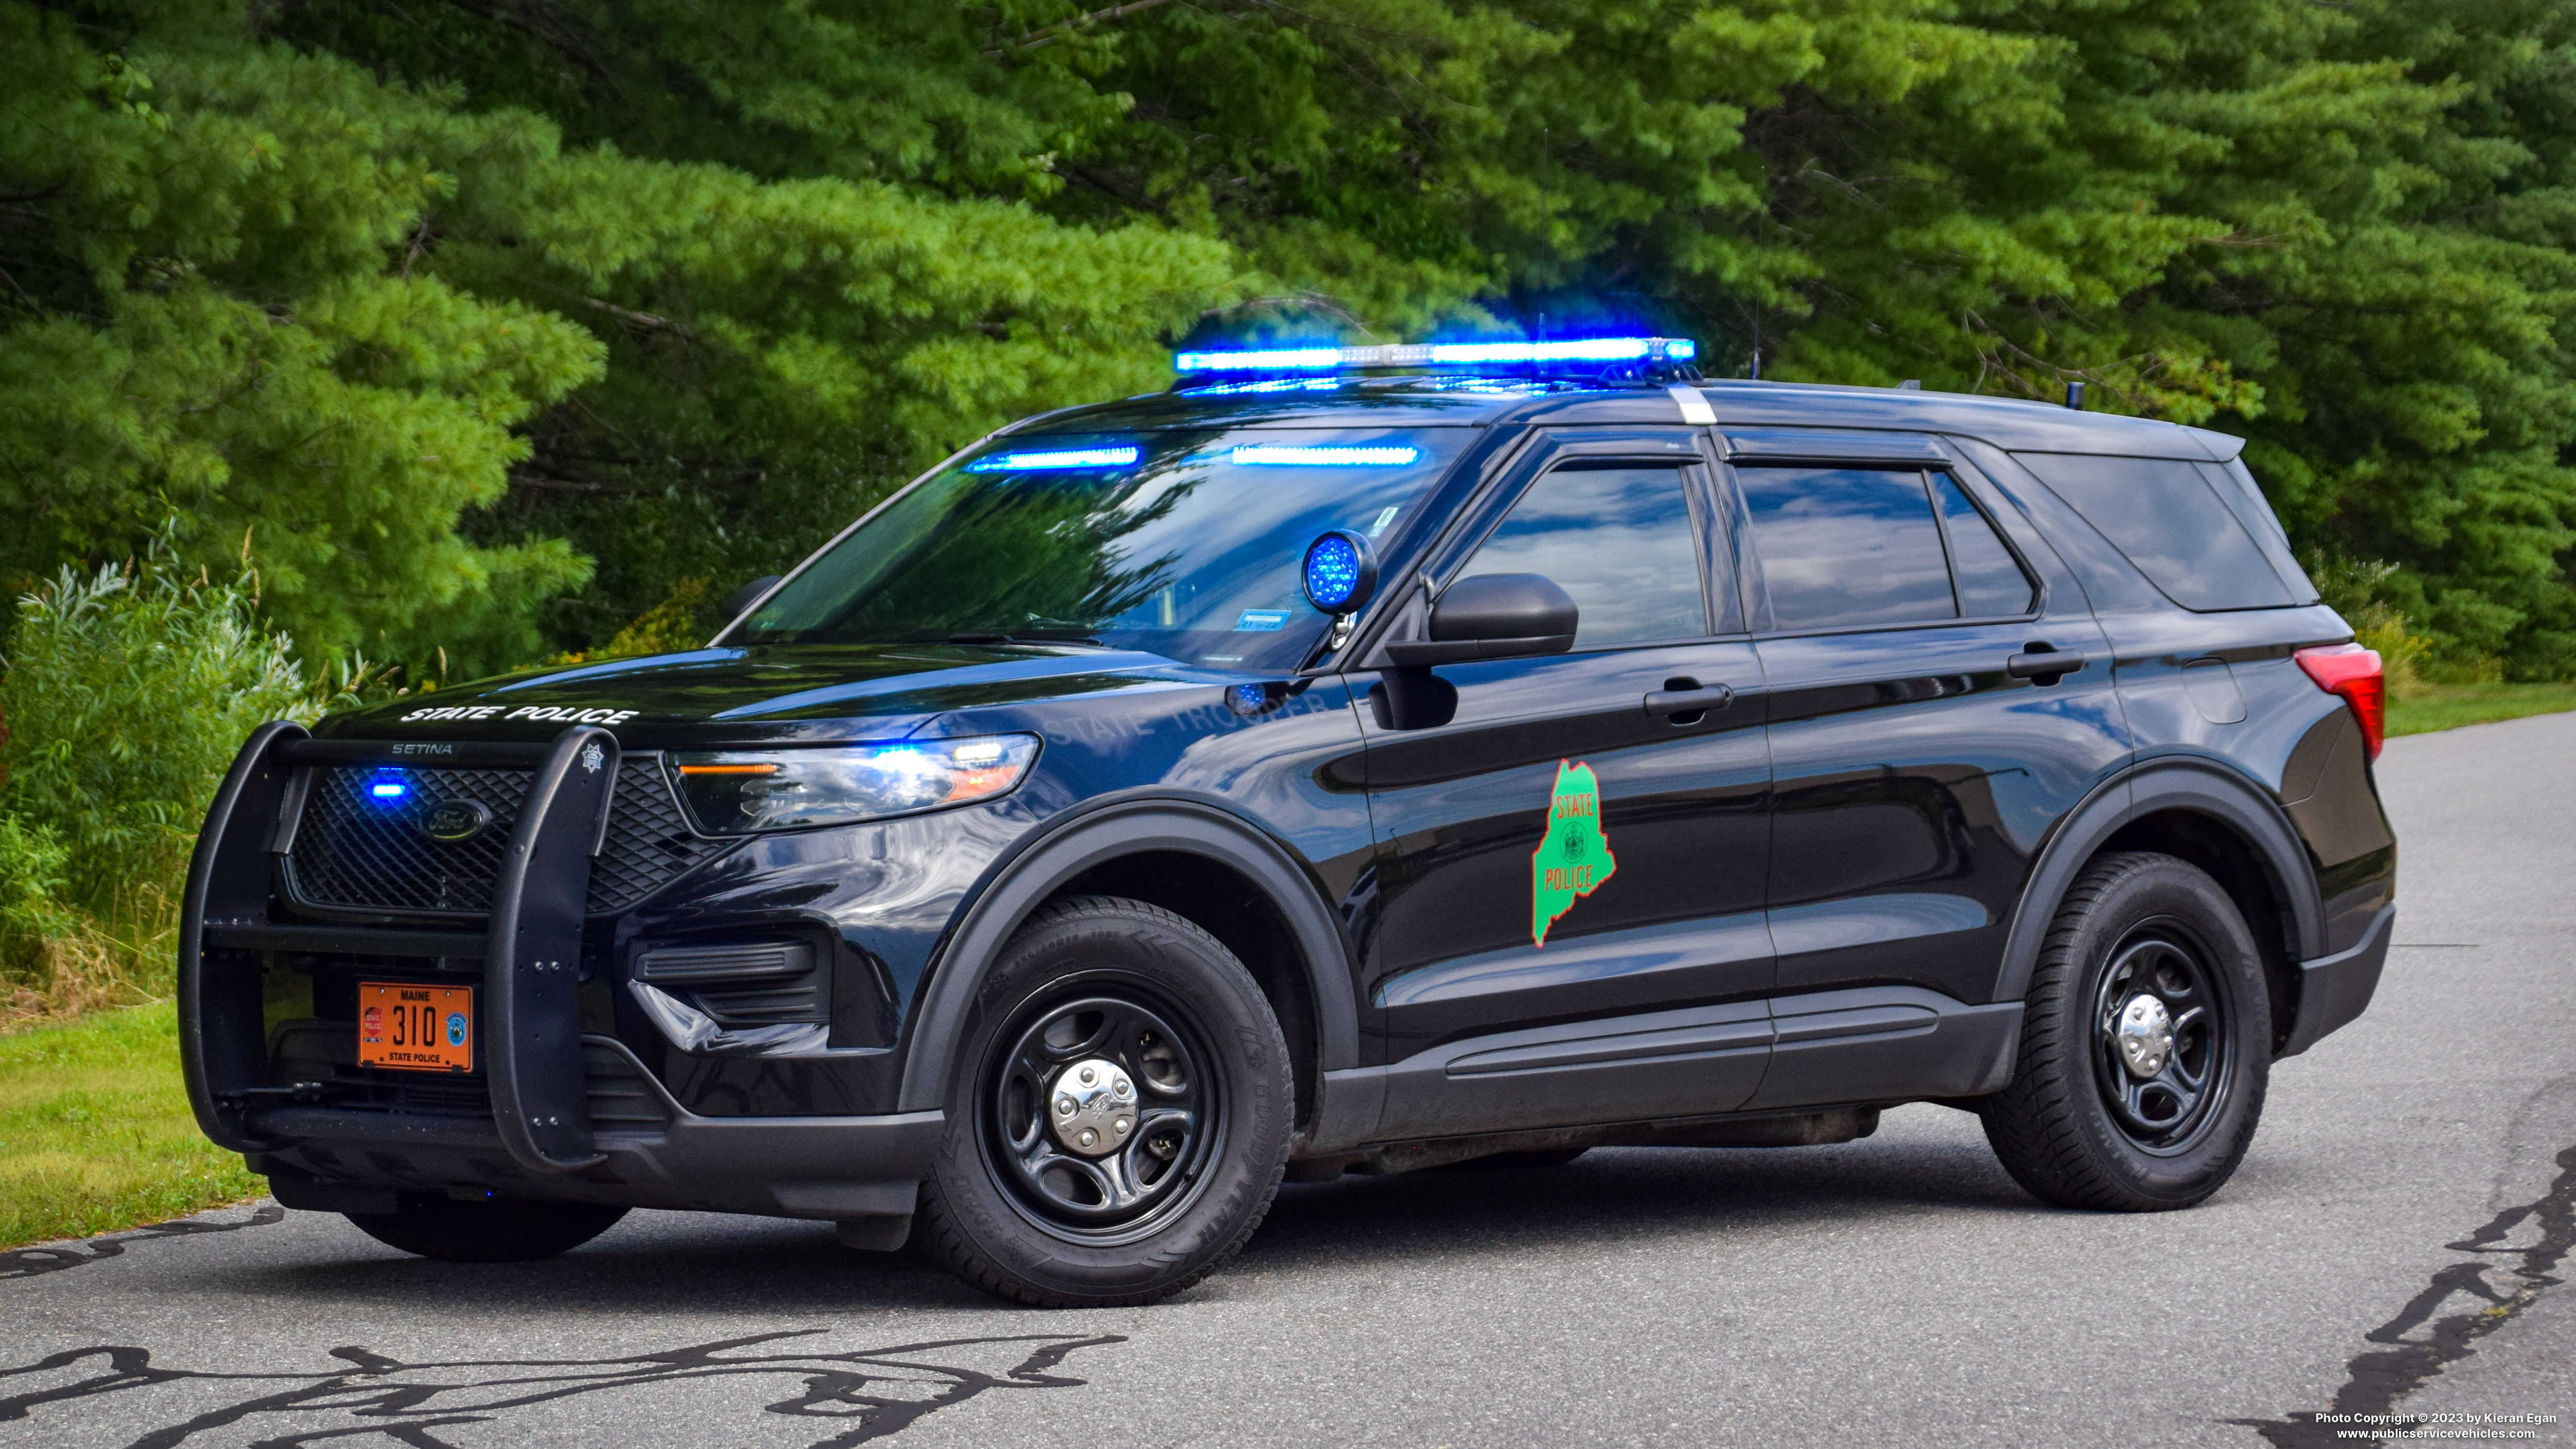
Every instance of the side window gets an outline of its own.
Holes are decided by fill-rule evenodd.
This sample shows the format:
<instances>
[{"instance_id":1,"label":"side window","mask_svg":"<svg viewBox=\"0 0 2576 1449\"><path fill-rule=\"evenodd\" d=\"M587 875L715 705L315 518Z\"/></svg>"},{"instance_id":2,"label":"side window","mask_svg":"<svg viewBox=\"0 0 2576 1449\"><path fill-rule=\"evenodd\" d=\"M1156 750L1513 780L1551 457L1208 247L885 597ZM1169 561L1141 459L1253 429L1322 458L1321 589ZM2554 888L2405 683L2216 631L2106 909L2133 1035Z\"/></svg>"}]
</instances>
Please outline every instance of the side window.
<instances>
[{"instance_id":1,"label":"side window","mask_svg":"<svg viewBox=\"0 0 2576 1449\"><path fill-rule=\"evenodd\" d=\"M1751 466L1736 473L1750 514L1753 546L1760 558L1776 629L1795 629L1920 622L1958 617L1942 538L1921 471Z\"/></svg>"},{"instance_id":2,"label":"side window","mask_svg":"<svg viewBox=\"0 0 2576 1449\"><path fill-rule=\"evenodd\" d=\"M1544 574L1572 596L1580 609L1576 649L1702 636L1710 632L1701 584L1700 550L1691 521L1685 471L1675 466L1620 464L1605 466L1563 466L1543 475L1527 490L1463 568L1460 575L1528 573Z\"/></svg>"},{"instance_id":3,"label":"side window","mask_svg":"<svg viewBox=\"0 0 2576 1449\"><path fill-rule=\"evenodd\" d=\"M2295 602L2279 574L2195 464L2181 461L2069 454L2023 453L2014 456L2106 537L2166 595L2185 608L2202 611L2288 606Z\"/></svg>"},{"instance_id":4,"label":"side window","mask_svg":"<svg viewBox=\"0 0 2576 1449\"><path fill-rule=\"evenodd\" d=\"M1968 497L1959 483L1947 473L1932 474L1932 486L1940 507L1944 535L1948 543L1960 616L1973 619L2020 615L2030 612L2035 588L1985 516Z\"/></svg>"}]
</instances>

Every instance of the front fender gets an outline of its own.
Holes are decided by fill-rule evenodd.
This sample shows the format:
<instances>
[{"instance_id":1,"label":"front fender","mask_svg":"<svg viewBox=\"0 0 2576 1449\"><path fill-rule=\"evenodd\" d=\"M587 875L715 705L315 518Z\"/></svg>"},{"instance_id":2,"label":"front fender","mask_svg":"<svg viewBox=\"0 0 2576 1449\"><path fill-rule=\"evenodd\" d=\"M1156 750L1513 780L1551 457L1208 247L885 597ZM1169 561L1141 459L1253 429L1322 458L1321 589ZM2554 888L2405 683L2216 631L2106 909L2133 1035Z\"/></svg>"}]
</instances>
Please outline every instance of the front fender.
<instances>
[{"instance_id":1,"label":"front fender","mask_svg":"<svg viewBox=\"0 0 2576 1449\"><path fill-rule=\"evenodd\" d=\"M1253 880L1289 925L1316 1004L1320 1072L1357 1065L1357 1015L1348 939L1309 872L1289 850L1256 826L1219 805L1151 796L1103 802L1057 821L989 869L934 955L908 1027L897 1111L926 1111L940 1108L958 1044L979 1020L977 993L987 967L1028 914L1084 871L1124 855L1168 851L1207 857Z\"/></svg>"}]
</instances>

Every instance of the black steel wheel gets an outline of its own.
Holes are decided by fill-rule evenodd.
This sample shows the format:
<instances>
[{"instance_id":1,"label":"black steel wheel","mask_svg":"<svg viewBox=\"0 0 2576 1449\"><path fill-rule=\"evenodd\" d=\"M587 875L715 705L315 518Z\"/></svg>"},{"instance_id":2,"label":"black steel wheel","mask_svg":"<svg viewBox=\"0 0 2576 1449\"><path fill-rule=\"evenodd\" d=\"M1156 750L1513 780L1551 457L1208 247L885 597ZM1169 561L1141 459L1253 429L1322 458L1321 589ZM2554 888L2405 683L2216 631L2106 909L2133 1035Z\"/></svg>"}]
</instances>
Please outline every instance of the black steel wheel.
<instances>
[{"instance_id":1,"label":"black steel wheel","mask_svg":"<svg viewBox=\"0 0 2576 1449\"><path fill-rule=\"evenodd\" d=\"M1285 1167L1295 1107L1285 1039L1260 987L1224 944L1173 913L1127 899L1089 897L1056 901L1036 912L990 967L980 998L994 1007L960 1041L951 1067L946 1138L921 1193L915 1241L968 1282L1016 1301L1055 1308L1146 1303L1189 1287L1239 1249L1265 1215Z\"/></svg>"},{"instance_id":2,"label":"black steel wheel","mask_svg":"<svg viewBox=\"0 0 2576 1449\"><path fill-rule=\"evenodd\" d=\"M1137 983L1104 983L1094 989L1075 984L1030 1005L1024 1029L995 1038L1008 1044L988 1067L980 1122L987 1159L1034 1224L1069 1241L1109 1245L1150 1235L1162 1220L1185 1205L1221 1146L1225 1070L1178 1011Z\"/></svg>"},{"instance_id":3,"label":"black steel wheel","mask_svg":"<svg viewBox=\"0 0 2576 1449\"><path fill-rule=\"evenodd\" d=\"M2227 994L2210 971L2187 923L2172 917L2154 917L2140 923L2116 947L2096 989L2093 1015L2095 1082L2115 1126L2141 1151L2165 1157L2188 1150L2214 1118L2210 1108L2224 1099L2231 1059Z\"/></svg>"},{"instance_id":4,"label":"black steel wheel","mask_svg":"<svg viewBox=\"0 0 2576 1449\"><path fill-rule=\"evenodd\" d=\"M2062 1206L2125 1212L2191 1207L2226 1183L2250 1146L2267 1083L2271 1029L2263 965L2250 931L2224 888L2188 862L2155 853L2118 853L2096 860L2079 878L2059 910L2030 984L2014 1080L1980 1105L1987 1136L2007 1170L2037 1198Z\"/></svg>"}]
</instances>

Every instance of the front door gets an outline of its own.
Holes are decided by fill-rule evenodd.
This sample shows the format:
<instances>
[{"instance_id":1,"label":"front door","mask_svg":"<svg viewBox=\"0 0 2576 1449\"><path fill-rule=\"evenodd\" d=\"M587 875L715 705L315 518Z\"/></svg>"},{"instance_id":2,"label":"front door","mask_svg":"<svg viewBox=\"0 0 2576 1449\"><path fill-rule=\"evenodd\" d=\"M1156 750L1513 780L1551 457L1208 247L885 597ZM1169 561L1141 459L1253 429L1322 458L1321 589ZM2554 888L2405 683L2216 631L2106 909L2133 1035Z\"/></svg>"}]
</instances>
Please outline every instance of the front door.
<instances>
[{"instance_id":1,"label":"front door","mask_svg":"<svg viewBox=\"0 0 2576 1449\"><path fill-rule=\"evenodd\" d=\"M1768 908L1783 997L1832 988L1911 986L1975 1005L1991 998L2012 909L2050 827L2128 755L2103 636L2079 587L2004 499L1925 442L1927 461L1878 465L1741 460L1734 468L1758 565L1759 654L1771 692L1770 731L1775 786ZM2053 679L2015 676L2050 656L2082 655L2083 667Z\"/></svg>"},{"instance_id":2,"label":"front door","mask_svg":"<svg viewBox=\"0 0 2576 1449\"><path fill-rule=\"evenodd\" d=\"M1553 441L1503 481L1504 495L1478 511L1499 523L1446 549L1439 582L1487 574L1545 574L1575 599L1581 614L1569 654L1441 666L1436 673L1456 690L1455 715L1432 727L1392 728L1402 717L1363 712L1372 813L1380 842L1375 918L1363 926L1364 983L1386 1061L1466 1038L1696 1004L1738 1002L1747 1023L1759 1023L1774 964L1764 921L1768 777L1760 667L1740 622L1728 533L1713 517L1713 490L1690 431ZM1573 1052L1595 1068L1500 1082L1463 1112L1454 1091L1432 1120L1410 1122L1401 1094L1390 1095L1388 1130L1472 1131L1597 1119L1641 1086L1663 1115L1733 1108L1759 1079L1761 1052L1716 1051L1619 1069L1604 1053Z\"/></svg>"}]
</instances>

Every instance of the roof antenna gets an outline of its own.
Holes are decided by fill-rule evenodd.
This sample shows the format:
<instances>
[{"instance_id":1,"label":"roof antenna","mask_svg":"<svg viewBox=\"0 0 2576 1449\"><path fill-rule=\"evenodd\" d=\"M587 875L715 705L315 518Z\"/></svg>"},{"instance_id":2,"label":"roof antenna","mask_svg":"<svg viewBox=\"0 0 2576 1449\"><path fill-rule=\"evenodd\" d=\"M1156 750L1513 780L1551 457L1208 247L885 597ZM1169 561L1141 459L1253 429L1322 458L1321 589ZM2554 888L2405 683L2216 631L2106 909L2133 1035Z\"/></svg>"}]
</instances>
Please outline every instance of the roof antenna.
<instances>
[{"instance_id":1,"label":"roof antenna","mask_svg":"<svg viewBox=\"0 0 2576 1449\"><path fill-rule=\"evenodd\" d=\"M2064 406L2071 410L2082 410L2084 405L2085 383L2080 379L2067 382Z\"/></svg>"}]
</instances>

